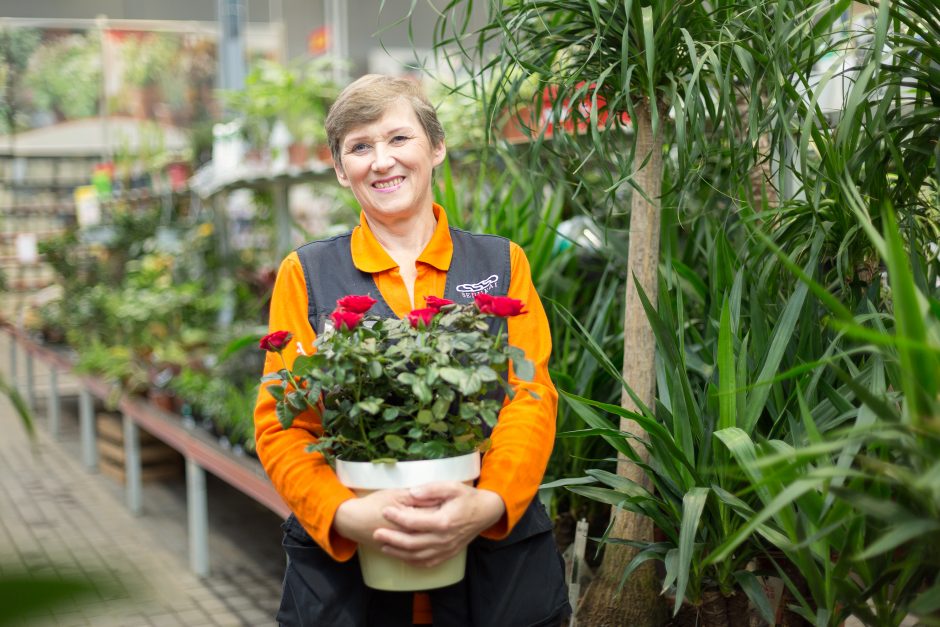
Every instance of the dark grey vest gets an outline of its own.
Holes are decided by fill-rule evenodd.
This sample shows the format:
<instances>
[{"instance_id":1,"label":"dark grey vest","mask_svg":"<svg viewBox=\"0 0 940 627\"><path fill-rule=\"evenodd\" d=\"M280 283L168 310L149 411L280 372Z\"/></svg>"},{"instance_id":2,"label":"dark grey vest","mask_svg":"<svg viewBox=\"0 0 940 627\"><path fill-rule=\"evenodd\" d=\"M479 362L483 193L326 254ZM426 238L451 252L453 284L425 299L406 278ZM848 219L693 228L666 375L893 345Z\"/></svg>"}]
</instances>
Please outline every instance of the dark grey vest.
<instances>
[{"instance_id":1,"label":"dark grey vest","mask_svg":"<svg viewBox=\"0 0 940 627\"><path fill-rule=\"evenodd\" d=\"M371 274L357 269L353 263L350 245L351 232L335 237L306 244L297 249L307 287L309 322L318 335L323 332L325 321L334 310L338 299L350 294L368 294L378 301L368 313L391 319L395 315L380 293ZM471 303L477 294L484 293L495 296L506 296L510 284L511 270L509 240L498 236L474 234L451 227L450 232L453 245L453 255L447 277L443 297L461 304ZM490 328L495 332L501 321L494 318ZM423 307L424 303L416 303L417 308Z\"/></svg>"}]
</instances>

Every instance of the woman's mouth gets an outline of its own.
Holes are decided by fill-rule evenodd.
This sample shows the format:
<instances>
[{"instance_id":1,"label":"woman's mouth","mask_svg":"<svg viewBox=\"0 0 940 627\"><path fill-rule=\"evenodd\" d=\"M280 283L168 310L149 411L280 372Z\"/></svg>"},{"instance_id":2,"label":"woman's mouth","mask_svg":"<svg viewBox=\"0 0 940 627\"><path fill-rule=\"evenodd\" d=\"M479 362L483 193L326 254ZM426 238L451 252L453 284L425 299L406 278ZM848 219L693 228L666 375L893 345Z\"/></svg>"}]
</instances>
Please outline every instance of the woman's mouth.
<instances>
[{"instance_id":1,"label":"woman's mouth","mask_svg":"<svg viewBox=\"0 0 940 627\"><path fill-rule=\"evenodd\" d=\"M378 191L392 191L400 186L405 179L401 176L395 177L374 182L371 186Z\"/></svg>"}]
</instances>

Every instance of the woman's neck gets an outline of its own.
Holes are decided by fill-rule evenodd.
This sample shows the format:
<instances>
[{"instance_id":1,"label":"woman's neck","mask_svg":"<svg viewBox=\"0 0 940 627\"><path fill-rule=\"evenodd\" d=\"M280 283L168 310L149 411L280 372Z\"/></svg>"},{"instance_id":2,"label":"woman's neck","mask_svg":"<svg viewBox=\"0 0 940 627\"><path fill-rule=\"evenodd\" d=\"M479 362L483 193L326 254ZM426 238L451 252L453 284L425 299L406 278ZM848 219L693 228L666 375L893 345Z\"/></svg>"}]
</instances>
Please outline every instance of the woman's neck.
<instances>
[{"instance_id":1,"label":"woman's neck","mask_svg":"<svg viewBox=\"0 0 940 627\"><path fill-rule=\"evenodd\" d=\"M430 241L437 225L437 221L432 211L421 214L413 219L390 223L384 223L366 218L373 235L383 248L398 265L401 279L407 291L413 309L415 305L414 295L417 276L416 260Z\"/></svg>"},{"instance_id":2,"label":"woman's neck","mask_svg":"<svg viewBox=\"0 0 940 627\"><path fill-rule=\"evenodd\" d=\"M386 251L398 262L400 256L413 263L431 240L437 224L437 222L432 210L410 219L392 222L384 222L366 218L373 235Z\"/></svg>"}]
</instances>

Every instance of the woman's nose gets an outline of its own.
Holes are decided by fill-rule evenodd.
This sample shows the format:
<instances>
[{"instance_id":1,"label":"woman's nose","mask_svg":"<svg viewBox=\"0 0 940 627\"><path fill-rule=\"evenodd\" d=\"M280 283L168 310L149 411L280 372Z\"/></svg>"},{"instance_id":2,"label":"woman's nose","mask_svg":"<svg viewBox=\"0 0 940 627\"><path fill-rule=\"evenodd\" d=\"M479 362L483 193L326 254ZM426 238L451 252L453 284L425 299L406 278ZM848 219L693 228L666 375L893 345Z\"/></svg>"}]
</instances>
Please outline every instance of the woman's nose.
<instances>
[{"instance_id":1,"label":"woman's nose","mask_svg":"<svg viewBox=\"0 0 940 627\"><path fill-rule=\"evenodd\" d=\"M372 169L375 171L383 171L391 167L394 163L394 159L392 155L392 151L381 142L376 144L374 151L374 157L372 165Z\"/></svg>"}]
</instances>

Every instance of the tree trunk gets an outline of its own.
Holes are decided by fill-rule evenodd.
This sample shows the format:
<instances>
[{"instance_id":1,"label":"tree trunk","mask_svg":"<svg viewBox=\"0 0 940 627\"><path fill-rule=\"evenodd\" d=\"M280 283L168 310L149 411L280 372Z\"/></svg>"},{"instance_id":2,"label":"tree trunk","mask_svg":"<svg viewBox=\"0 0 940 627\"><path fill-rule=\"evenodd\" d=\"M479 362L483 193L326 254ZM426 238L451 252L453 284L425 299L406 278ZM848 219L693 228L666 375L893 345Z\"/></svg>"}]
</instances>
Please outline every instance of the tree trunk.
<instances>
[{"instance_id":1,"label":"tree trunk","mask_svg":"<svg viewBox=\"0 0 940 627\"><path fill-rule=\"evenodd\" d=\"M650 102L643 102L635 108L634 128L635 136L634 167L639 167L634 179L645 195L634 189L632 196L629 233L628 266L625 301L623 377L645 405L652 406L655 394L655 346L654 337L634 283L634 275L651 302L656 305L658 290L658 267L660 240L660 199L662 180L662 134L653 134ZM619 625L638 627L662 624L662 609L658 595L660 585L652 562L648 562L634 572L620 591L620 583L624 570L636 553L636 549L617 544L608 544L605 548L605 556L597 575L589 587L577 616L578 624L587 627L603 627ZM614 510L611 537L648 541L652 540L653 528L651 519L622 510ZM647 487L651 487L642 470L622 457L618 461L617 473ZM620 426L622 431L640 435L645 434L635 421L623 419ZM639 411L624 389L620 404L630 410ZM631 439L632 446L645 458L646 450Z\"/></svg>"}]
</instances>

